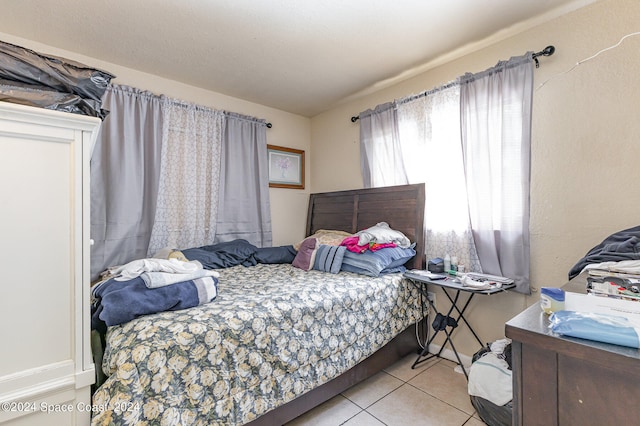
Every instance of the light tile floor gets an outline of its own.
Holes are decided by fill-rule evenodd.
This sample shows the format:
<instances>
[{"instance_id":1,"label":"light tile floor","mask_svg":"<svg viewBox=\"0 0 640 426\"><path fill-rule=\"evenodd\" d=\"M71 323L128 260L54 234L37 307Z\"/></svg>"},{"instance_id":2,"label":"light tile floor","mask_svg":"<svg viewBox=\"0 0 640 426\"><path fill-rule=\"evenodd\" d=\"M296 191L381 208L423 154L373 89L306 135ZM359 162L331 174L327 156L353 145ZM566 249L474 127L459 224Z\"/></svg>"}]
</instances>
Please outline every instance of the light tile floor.
<instances>
[{"instance_id":1,"label":"light tile floor","mask_svg":"<svg viewBox=\"0 0 640 426\"><path fill-rule=\"evenodd\" d=\"M435 358L410 369L417 355L411 354L390 367L288 423L286 426L339 426L426 426L430 425L445 426L479 426L484 425L473 408L467 392L467 383L463 374L454 371L456 364L447 360Z\"/></svg>"}]
</instances>

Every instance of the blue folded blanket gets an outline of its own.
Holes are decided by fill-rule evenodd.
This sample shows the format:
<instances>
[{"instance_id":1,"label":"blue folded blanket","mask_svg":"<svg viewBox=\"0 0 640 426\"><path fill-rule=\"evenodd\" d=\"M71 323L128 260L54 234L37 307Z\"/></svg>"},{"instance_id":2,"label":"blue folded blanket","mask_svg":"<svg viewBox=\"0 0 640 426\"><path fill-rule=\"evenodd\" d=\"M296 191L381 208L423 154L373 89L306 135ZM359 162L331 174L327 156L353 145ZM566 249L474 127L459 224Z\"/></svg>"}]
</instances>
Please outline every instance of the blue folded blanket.
<instances>
[{"instance_id":1,"label":"blue folded blanket","mask_svg":"<svg viewBox=\"0 0 640 426\"><path fill-rule=\"evenodd\" d=\"M297 253L295 249L290 245L286 246L259 248L245 240L241 239L238 239L227 242L217 243L217 244L181 250L182 254L190 261L198 260L205 269L213 269L226 268L241 265L249 267L254 266L259 263L271 264L284 263L292 263Z\"/></svg>"},{"instance_id":2,"label":"blue folded blanket","mask_svg":"<svg viewBox=\"0 0 640 426\"><path fill-rule=\"evenodd\" d=\"M108 280L94 287L93 291L94 303L92 303L92 329L105 331L106 327L121 324L132 320L140 316L171 310L179 310L188 308L212 301L217 295L217 278L209 276L151 289L147 287L142 277L137 277L127 281Z\"/></svg>"}]
</instances>

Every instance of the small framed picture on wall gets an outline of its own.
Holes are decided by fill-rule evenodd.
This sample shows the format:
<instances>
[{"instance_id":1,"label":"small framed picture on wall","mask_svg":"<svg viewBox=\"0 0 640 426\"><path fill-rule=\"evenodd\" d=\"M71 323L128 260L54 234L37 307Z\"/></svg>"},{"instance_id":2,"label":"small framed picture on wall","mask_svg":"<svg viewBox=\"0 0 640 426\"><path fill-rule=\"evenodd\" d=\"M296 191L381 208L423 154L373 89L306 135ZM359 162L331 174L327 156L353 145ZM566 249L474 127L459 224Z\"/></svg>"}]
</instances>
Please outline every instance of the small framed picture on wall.
<instances>
[{"instance_id":1,"label":"small framed picture on wall","mask_svg":"<svg viewBox=\"0 0 640 426\"><path fill-rule=\"evenodd\" d=\"M272 145L267 145L268 156L269 184L270 187L279 188L304 189L304 180L305 174L304 163L305 159L303 150L300 150Z\"/></svg>"}]
</instances>

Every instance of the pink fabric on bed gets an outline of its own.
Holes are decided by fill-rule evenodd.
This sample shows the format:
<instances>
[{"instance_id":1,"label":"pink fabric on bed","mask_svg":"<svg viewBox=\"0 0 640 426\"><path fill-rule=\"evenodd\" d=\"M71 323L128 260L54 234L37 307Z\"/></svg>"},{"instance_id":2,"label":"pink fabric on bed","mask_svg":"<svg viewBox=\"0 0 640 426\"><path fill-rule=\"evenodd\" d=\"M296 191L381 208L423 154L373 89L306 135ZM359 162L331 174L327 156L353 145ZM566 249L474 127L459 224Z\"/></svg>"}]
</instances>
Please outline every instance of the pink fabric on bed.
<instances>
[{"instance_id":1,"label":"pink fabric on bed","mask_svg":"<svg viewBox=\"0 0 640 426\"><path fill-rule=\"evenodd\" d=\"M368 249L370 245L358 245L358 243L359 237L355 236L345 238L340 245L342 246L346 246L347 250L348 250L355 253L362 253Z\"/></svg>"},{"instance_id":2,"label":"pink fabric on bed","mask_svg":"<svg viewBox=\"0 0 640 426\"><path fill-rule=\"evenodd\" d=\"M358 245L359 237L353 236L344 239L340 245L342 246L346 246L347 250L356 253L364 253L368 249L372 251L379 250L385 248L394 247L398 246L394 243L371 243L364 245Z\"/></svg>"}]
</instances>

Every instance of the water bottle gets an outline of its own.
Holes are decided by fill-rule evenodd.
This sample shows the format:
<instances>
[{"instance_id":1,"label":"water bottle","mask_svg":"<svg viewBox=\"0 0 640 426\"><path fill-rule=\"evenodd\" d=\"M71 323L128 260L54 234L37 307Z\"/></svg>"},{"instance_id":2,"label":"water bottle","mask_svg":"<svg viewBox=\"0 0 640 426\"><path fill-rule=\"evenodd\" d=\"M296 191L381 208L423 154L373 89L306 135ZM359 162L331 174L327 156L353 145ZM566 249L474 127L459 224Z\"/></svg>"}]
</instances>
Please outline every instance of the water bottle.
<instances>
[{"instance_id":1,"label":"water bottle","mask_svg":"<svg viewBox=\"0 0 640 426\"><path fill-rule=\"evenodd\" d=\"M451 268L451 258L449 254L446 254L444 258L444 272L447 273Z\"/></svg>"}]
</instances>

